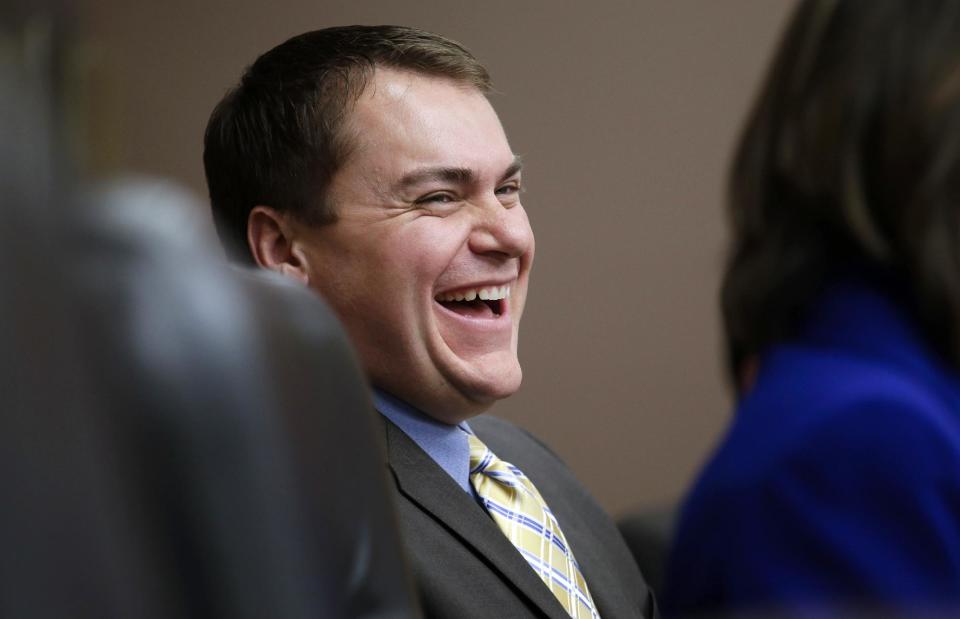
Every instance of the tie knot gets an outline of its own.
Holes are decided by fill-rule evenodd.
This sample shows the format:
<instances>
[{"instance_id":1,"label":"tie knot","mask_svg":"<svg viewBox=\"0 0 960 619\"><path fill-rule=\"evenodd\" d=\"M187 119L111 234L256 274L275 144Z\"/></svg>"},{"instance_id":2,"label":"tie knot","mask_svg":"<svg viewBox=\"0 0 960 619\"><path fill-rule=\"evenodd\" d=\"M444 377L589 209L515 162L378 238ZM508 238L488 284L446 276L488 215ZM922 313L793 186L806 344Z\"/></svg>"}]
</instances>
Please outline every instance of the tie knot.
<instances>
[{"instance_id":1,"label":"tie knot","mask_svg":"<svg viewBox=\"0 0 960 619\"><path fill-rule=\"evenodd\" d=\"M495 457L486 445L477 437L473 434L467 434L470 448L470 475L484 472L494 461Z\"/></svg>"},{"instance_id":2,"label":"tie knot","mask_svg":"<svg viewBox=\"0 0 960 619\"><path fill-rule=\"evenodd\" d=\"M479 438L472 434L468 434L470 450L470 474L471 480L475 480L479 475L516 489L526 489L532 491L524 486L525 477L519 469L511 464L499 459Z\"/></svg>"}]
</instances>

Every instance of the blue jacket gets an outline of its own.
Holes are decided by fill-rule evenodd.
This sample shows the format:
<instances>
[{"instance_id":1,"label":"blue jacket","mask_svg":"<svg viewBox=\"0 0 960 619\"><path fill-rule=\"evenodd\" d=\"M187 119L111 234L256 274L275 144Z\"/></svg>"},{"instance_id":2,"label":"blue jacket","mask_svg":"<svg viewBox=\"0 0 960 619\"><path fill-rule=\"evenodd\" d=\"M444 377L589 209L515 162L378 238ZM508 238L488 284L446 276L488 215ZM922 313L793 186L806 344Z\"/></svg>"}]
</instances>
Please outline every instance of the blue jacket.
<instances>
[{"instance_id":1,"label":"blue jacket","mask_svg":"<svg viewBox=\"0 0 960 619\"><path fill-rule=\"evenodd\" d=\"M664 603L665 616L720 612L749 608L792 610L825 605L882 606L890 610L947 605L960 610L960 384L957 373L946 367L926 344L894 286L846 280L833 286L818 300L796 339L775 346L763 356L755 386L739 403L730 429L697 481L682 510L668 571Z\"/></svg>"}]
</instances>

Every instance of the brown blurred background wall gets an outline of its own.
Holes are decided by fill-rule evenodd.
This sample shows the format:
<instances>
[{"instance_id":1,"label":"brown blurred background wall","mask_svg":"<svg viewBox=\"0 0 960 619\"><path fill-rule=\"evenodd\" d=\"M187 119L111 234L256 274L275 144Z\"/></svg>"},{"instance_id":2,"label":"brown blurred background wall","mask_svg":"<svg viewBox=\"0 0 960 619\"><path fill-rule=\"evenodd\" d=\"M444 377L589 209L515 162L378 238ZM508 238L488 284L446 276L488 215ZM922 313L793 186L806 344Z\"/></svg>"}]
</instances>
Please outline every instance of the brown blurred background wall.
<instances>
[{"instance_id":1,"label":"brown blurred background wall","mask_svg":"<svg viewBox=\"0 0 960 619\"><path fill-rule=\"evenodd\" d=\"M99 174L134 171L170 177L205 195L201 156L201 136L212 107L259 53L304 30L351 23L405 23L441 33L464 43L488 66L501 93L493 98L515 151L525 156L525 203L537 237L537 257L521 337L524 386L520 393L496 406L494 412L530 429L556 450L609 510L616 514L668 504L679 498L729 420L729 396L722 370L716 296L724 249L723 190L729 155L774 43L795 0L598 0L590 2L508 1L465 2L376 0L364 2L304 0L268 3L251 0L88 0L78 12L91 78L87 89L92 108L90 167Z\"/></svg>"}]
</instances>

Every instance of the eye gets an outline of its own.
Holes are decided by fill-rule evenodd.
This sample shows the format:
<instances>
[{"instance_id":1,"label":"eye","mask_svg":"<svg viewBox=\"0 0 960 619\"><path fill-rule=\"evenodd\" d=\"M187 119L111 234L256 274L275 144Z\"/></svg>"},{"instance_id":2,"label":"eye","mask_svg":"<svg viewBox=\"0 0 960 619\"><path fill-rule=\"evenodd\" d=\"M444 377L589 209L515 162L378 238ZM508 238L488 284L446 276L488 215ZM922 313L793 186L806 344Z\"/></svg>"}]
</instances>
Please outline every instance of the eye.
<instances>
[{"instance_id":1,"label":"eye","mask_svg":"<svg viewBox=\"0 0 960 619\"><path fill-rule=\"evenodd\" d=\"M418 199L414 202L417 204L446 204L456 202L458 198L448 193L442 192L428 195Z\"/></svg>"},{"instance_id":2,"label":"eye","mask_svg":"<svg viewBox=\"0 0 960 619\"><path fill-rule=\"evenodd\" d=\"M502 195L508 195L517 193L521 191L521 184L519 179L515 179L505 183L496 190L496 193Z\"/></svg>"},{"instance_id":3,"label":"eye","mask_svg":"<svg viewBox=\"0 0 960 619\"><path fill-rule=\"evenodd\" d=\"M516 201L518 194L522 191L518 181L512 181L496 189L496 193L502 202L506 202L507 203Z\"/></svg>"}]
</instances>

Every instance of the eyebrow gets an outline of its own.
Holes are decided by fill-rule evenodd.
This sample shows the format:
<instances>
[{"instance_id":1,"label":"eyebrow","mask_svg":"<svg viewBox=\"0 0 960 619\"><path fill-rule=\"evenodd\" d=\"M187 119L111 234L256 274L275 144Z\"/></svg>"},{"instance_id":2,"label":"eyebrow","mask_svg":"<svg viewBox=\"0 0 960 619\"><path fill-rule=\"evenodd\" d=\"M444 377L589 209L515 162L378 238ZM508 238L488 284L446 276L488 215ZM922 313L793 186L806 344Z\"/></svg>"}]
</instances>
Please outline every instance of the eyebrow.
<instances>
[{"instance_id":1,"label":"eyebrow","mask_svg":"<svg viewBox=\"0 0 960 619\"><path fill-rule=\"evenodd\" d=\"M523 164L520 156L515 156L514 160L506 169L504 173L501 177L500 182L506 180L519 173L523 169Z\"/></svg>"},{"instance_id":2,"label":"eyebrow","mask_svg":"<svg viewBox=\"0 0 960 619\"><path fill-rule=\"evenodd\" d=\"M404 175L397 184L400 189L431 181L438 181L459 184L471 184L476 182L478 176L472 169L460 167L427 167L414 170ZM500 182L517 174L522 168L520 157L515 157L513 162L508 166L500 178Z\"/></svg>"}]
</instances>

